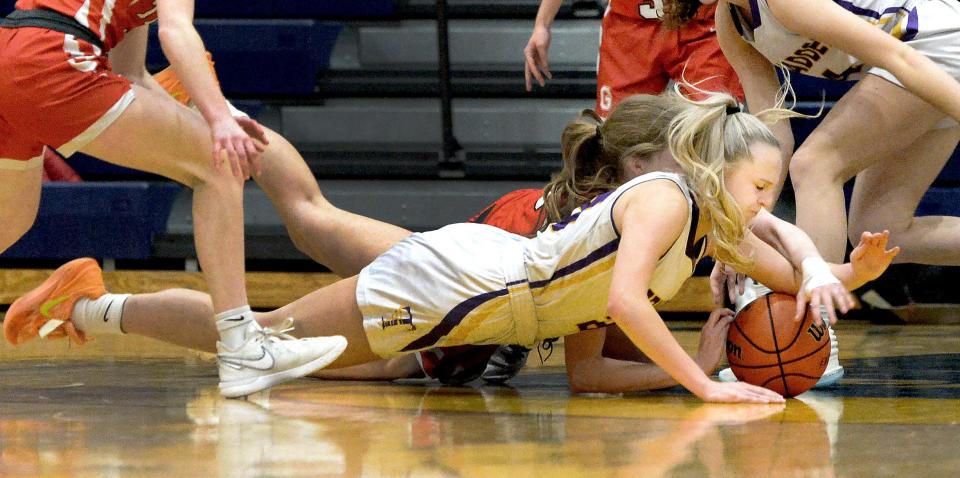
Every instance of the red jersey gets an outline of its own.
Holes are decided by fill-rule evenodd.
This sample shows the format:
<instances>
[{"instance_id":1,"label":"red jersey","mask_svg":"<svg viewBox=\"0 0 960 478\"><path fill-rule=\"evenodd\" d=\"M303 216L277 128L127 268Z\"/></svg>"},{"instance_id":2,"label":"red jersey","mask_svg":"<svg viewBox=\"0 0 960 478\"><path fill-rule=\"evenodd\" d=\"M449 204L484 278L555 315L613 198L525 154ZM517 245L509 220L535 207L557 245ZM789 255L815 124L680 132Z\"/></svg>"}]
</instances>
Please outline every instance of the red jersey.
<instances>
[{"instance_id":1,"label":"red jersey","mask_svg":"<svg viewBox=\"0 0 960 478\"><path fill-rule=\"evenodd\" d=\"M39 9L52 10L74 18L82 25L90 30L100 38L107 50L111 49L122 40L126 32L157 20L156 0L18 0L15 7L22 10Z\"/></svg>"}]
</instances>

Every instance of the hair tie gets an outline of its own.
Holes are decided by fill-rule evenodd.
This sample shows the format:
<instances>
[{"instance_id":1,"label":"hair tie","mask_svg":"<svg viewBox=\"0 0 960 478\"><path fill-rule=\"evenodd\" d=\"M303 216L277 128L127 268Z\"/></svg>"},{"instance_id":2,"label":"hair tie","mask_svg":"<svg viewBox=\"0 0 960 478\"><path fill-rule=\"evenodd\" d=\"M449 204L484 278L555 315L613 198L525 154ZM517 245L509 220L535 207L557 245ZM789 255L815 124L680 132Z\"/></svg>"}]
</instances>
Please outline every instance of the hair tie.
<instances>
[{"instance_id":1,"label":"hair tie","mask_svg":"<svg viewBox=\"0 0 960 478\"><path fill-rule=\"evenodd\" d=\"M603 148L603 139L601 131L601 127L602 123L598 123L596 127L594 139L596 143L597 150L602 156Z\"/></svg>"},{"instance_id":2,"label":"hair tie","mask_svg":"<svg viewBox=\"0 0 960 478\"><path fill-rule=\"evenodd\" d=\"M743 112L741 103L740 105L738 102L736 106L729 105L726 107L726 111L725 111L727 115L731 115Z\"/></svg>"}]
</instances>

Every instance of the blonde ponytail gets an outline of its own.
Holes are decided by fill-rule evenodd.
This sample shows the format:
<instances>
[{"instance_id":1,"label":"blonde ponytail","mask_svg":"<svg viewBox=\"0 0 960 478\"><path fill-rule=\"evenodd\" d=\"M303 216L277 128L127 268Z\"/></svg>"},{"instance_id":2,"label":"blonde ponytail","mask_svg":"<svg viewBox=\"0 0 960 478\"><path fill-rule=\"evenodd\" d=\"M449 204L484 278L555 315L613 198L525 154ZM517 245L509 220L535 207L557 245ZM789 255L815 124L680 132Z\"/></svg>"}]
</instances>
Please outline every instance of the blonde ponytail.
<instances>
[{"instance_id":1,"label":"blonde ponytail","mask_svg":"<svg viewBox=\"0 0 960 478\"><path fill-rule=\"evenodd\" d=\"M806 116L781 107L791 91L788 82L777 96L775 107L755 115L741 112L737 100L728 94L709 92L688 83L678 83L673 90L657 95L636 95L623 99L605 122L593 111L585 110L578 119L568 125L562 135L563 169L553 177L543 190L548 223L557 222L577 207L601 193L615 189L625 182L624 173L627 161L637 157L642 161L668 149L683 171L695 200L708 217L713 229L714 249L717 258L733 266L747 265L751 260L738 250L745 234L745 225L740 209L726 188L724 179L727 168L751 156L749 145L759 141L779 148L780 144L768 126L785 118ZM680 93L681 89L696 92L700 100L689 99Z\"/></svg>"},{"instance_id":2,"label":"blonde ponytail","mask_svg":"<svg viewBox=\"0 0 960 478\"><path fill-rule=\"evenodd\" d=\"M673 94L680 97L679 88L698 90L705 97L701 100L683 99L692 106L680 112L670 124L668 141L671 154L684 171L691 189L699 206L707 215L712 225L714 254L716 258L735 267L747 265L752 260L739 251L739 246L745 237L745 226L742 213L731 194L726 190L725 173L729 167L747 158L751 158L750 145L756 142L762 142L779 148L780 144L768 126L783 119L803 115L780 107L790 92L788 83L778 96L775 107L755 115L740 112L737 100L728 94L706 92L688 84L677 85Z\"/></svg>"}]
</instances>

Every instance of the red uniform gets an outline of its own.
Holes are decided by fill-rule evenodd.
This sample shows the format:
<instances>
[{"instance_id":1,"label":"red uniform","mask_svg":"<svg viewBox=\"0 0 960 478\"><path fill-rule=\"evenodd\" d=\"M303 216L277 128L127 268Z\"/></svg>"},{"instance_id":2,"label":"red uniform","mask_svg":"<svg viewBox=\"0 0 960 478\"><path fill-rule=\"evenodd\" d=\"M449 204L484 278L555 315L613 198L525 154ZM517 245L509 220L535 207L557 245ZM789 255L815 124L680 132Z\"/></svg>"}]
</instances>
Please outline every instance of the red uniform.
<instances>
[{"instance_id":1,"label":"red uniform","mask_svg":"<svg viewBox=\"0 0 960 478\"><path fill-rule=\"evenodd\" d=\"M16 5L18 10L46 9L55 11L73 19L101 40L103 49L73 35L38 27L0 28L0 115L0 169L25 169L42 164L42 152L45 145L55 148L64 156L69 156L94 139L116 119L134 99L130 82L112 72L106 53L123 39L125 32L156 20L156 0L19 0Z\"/></svg>"},{"instance_id":2,"label":"red uniform","mask_svg":"<svg viewBox=\"0 0 960 478\"><path fill-rule=\"evenodd\" d=\"M670 80L697 83L699 88L709 91L727 92L742 100L743 92L738 77L720 50L713 17L716 5L702 5L694 18L677 31L665 28L659 18L662 7L661 0L611 0L603 19L598 64L597 100L596 111L605 117L620 100L635 93L658 94L664 90Z\"/></svg>"}]
</instances>

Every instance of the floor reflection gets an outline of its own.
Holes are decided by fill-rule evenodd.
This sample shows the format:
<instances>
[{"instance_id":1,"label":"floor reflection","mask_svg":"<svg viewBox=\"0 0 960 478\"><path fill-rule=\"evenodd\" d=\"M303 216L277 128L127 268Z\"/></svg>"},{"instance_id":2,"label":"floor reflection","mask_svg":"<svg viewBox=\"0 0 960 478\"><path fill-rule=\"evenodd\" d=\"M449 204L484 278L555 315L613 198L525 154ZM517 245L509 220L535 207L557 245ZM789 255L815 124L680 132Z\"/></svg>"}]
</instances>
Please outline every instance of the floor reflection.
<instances>
[{"instance_id":1,"label":"floor reflection","mask_svg":"<svg viewBox=\"0 0 960 478\"><path fill-rule=\"evenodd\" d=\"M520 478L530 476L728 477L761 476L873 477L878 476L955 476L960 466L960 353L959 328L892 327L864 327L861 333L842 336L842 357L848 374L841 386L804 394L779 406L703 405L682 389L640 394L579 396L568 393L563 370L550 364L524 372L508 387L445 387L415 382L387 384L301 380L246 400L224 400L216 394L216 369L212 363L195 357L116 360L103 357L71 359L69 355L43 360L0 360L0 476L244 477L355 476L455 476Z\"/></svg>"}]
</instances>

